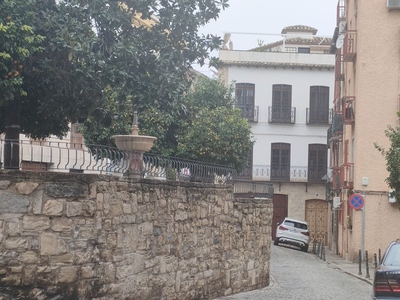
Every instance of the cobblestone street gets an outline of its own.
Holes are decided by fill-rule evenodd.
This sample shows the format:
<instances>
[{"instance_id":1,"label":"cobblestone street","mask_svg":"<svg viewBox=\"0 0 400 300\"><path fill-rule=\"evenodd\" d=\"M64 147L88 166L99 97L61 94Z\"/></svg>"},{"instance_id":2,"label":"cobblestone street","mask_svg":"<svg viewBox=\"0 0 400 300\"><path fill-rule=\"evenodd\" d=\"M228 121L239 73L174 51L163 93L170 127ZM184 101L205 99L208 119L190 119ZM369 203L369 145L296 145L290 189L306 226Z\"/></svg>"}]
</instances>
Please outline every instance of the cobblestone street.
<instances>
[{"instance_id":1,"label":"cobblestone street","mask_svg":"<svg viewBox=\"0 0 400 300\"><path fill-rule=\"evenodd\" d=\"M372 288L370 284L349 275L337 268L332 264L328 264L322 260L318 259L315 255L302 252L296 249L283 246L272 246L271 253L271 282L270 286L260 290L239 294L227 297L218 298L218 300L270 300L277 299L326 300L330 299L345 300L371 299Z\"/></svg>"}]
</instances>

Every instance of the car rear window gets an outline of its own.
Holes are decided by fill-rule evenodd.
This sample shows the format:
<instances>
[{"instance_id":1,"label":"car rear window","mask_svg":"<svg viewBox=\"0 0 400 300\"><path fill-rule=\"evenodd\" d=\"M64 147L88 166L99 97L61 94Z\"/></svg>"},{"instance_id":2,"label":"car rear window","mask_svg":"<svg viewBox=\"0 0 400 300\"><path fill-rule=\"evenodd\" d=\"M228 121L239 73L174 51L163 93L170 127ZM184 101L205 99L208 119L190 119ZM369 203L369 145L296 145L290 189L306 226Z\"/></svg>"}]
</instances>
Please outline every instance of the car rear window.
<instances>
[{"instance_id":1,"label":"car rear window","mask_svg":"<svg viewBox=\"0 0 400 300\"><path fill-rule=\"evenodd\" d=\"M400 266L400 244L394 244L389 250L384 260L383 265L388 266Z\"/></svg>"},{"instance_id":2,"label":"car rear window","mask_svg":"<svg viewBox=\"0 0 400 300\"><path fill-rule=\"evenodd\" d=\"M285 220L284 223L287 226L298 228L300 229L307 230L307 225L305 224L293 221Z\"/></svg>"}]
</instances>

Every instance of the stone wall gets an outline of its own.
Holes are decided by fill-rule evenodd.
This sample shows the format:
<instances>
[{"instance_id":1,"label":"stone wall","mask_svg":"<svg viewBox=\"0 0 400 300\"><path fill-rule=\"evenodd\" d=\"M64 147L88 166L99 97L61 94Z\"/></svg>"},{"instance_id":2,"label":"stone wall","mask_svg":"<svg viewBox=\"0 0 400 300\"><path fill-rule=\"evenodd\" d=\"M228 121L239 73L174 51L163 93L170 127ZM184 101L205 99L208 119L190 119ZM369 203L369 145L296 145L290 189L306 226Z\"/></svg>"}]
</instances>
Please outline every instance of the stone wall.
<instances>
[{"instance_id":1,"label":"stone wall","mask_svg":"<svg viewBox=\"0 0 400 300\"><path fill-rule=\"evenodd\" d=\"M233 200L232 186L195 183L132 179L93 175L2 171L0 175L0 299L180 299L209 299L264 287L269 284L269 269L272 204L271 200Z\"/></svg>"}]
</instances>

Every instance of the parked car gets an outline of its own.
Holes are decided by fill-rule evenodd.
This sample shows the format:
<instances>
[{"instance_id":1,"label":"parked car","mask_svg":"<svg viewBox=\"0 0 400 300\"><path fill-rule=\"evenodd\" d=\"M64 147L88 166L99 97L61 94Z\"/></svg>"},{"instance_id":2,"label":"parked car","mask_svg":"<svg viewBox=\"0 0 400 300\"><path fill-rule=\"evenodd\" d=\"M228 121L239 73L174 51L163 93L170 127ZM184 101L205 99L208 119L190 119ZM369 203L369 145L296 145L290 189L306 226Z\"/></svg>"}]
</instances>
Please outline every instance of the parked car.
<instances>
[{"instance_id":1,"label":"parked car","mask_svg":"<svg viewBox=\"0 0 400 300\"><path fill-rule=\"evenodd\" d=\"M285 218L283 222L277 226L276 237L274 241L274 245L278 245L279 243L292 245L300 247L302 251L307 252L309 245L309 233L308 226L307 222L294 219L290 218Z\"/></svg>"},{"instance_id":2,"label":"parked car","mask_svg":"<svg viewBox=\"0 0 400 300\"><path fill-rule=\"evenodd\" d=\"M388 299L400 299L400 239L398 239L390 243L385 252L382 258L381 262L377 268L374 273L373 288L373 299L381 300Z\"/></svg>"}]
</instances>

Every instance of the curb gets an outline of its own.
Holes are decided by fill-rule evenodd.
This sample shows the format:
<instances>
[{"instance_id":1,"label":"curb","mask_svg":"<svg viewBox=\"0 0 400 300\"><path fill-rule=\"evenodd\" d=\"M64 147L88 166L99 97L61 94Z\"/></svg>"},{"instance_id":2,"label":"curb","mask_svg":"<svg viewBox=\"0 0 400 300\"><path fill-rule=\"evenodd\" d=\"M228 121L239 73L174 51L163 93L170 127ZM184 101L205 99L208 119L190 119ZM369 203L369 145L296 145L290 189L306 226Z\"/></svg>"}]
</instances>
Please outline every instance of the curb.
<instances>
[{"instance_id":1,"label":"curb","mask_svg":"<svg viewBox=\"0 0 400 300\"><path fill-rule=\"evenodd\" d=\"M327 260L324 261L327 263L333 265L345 273L353 277L363 281L371 285L373 284L373 282L371 278L369 279L353 273L346 270L341 267L337 264L331 262Z\"/></svg>"}]
</instances>

